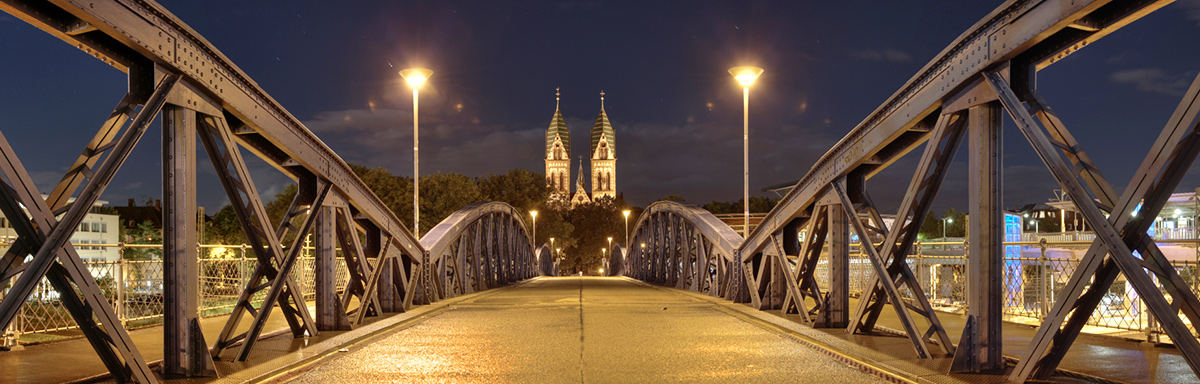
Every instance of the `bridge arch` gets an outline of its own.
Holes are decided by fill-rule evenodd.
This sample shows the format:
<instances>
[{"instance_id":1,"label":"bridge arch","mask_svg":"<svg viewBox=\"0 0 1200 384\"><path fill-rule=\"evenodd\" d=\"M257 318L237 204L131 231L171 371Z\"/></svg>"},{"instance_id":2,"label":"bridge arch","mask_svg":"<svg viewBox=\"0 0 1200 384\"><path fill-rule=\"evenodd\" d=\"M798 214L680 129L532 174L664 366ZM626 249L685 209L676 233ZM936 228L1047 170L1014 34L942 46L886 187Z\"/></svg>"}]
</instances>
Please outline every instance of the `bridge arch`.
<instances>
[{"instance_id":1,"label":"bridge arch","mask_svg":"<svg viewBox=\"0 0 1200 384\"><path fill-rule=\"evenodd\" d=\"M539 273L533 247L533 241L518 210L506 203L500 202L479 202L467 206L453 213L423 236L420 241L422 248L426 249L425 273L428 277L422 290L426 303L508 284L535 276Z\"/></svg>"},{"instance_id":2,"label":"bridge arch","mask_svg":"<svg viewBox=\"0 0 1200 384\"><path fill-rule=\"evenodd\" d=\"M737 248L743 240L733 229L699 206L671 201L660 201L652 204L640 215L634 226L627 256L622 248L621 261L614 253L614 262L621 262L620 274L651 283L699 292L736 301L745 301L744 280L737 255Z\"/></svg>"}]
</instances>

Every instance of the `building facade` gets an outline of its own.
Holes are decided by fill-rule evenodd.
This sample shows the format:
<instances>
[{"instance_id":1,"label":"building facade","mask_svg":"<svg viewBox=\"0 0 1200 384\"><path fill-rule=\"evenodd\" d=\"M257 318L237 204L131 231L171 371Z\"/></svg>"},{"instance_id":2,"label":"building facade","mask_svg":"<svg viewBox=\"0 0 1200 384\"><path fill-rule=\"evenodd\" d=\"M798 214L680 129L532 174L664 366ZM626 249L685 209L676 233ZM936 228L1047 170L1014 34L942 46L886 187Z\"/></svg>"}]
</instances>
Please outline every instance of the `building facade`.
<instances>
[{"instance_id":1,"label":"building facade","mask_svg":"<svg viewBox=\"0 0 1200 384\"><path fill-rule=\"evenodd\" d=\"M81 259L85 262L114 262L119 260L120 256L116 246L119 242L119 220L116 214L102 213L102 207L108 203L99 199L95 204L92 211L86 214L78 229L73 233L70 241L75 247ZM0 242L10 244L17 239L17 232L7 218L0 217Z\"/></svg>"}]
</instances>

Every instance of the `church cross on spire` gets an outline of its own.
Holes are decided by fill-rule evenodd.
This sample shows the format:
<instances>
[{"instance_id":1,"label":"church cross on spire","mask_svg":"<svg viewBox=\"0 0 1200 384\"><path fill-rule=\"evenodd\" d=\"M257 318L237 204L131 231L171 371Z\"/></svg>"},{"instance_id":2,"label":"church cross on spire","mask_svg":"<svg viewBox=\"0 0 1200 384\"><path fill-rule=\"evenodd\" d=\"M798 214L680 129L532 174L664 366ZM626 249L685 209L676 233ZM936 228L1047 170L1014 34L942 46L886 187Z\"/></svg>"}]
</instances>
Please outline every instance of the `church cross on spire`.
<instances>
[{"instance_id":1,"label":"church cross on spire","mask_svg":"<svg viewBox=\"0 0 1200 384\"><path fill-rule=\"evenodd\" d=\"M556 110L560 109L559 108L560 92L560 88L556 87Z\"/></svg>"},{"instance_id":2,"label":"church cross on spire","mask_svg":"<svg viewBox=\"0 0 1200 384\"><path fill-rule=\"evenodd\" d=\"M602 109L604 108L604 95L605 95L604 91L601 91L600 93L600 97Z\"/></svg>"}]
</instances>

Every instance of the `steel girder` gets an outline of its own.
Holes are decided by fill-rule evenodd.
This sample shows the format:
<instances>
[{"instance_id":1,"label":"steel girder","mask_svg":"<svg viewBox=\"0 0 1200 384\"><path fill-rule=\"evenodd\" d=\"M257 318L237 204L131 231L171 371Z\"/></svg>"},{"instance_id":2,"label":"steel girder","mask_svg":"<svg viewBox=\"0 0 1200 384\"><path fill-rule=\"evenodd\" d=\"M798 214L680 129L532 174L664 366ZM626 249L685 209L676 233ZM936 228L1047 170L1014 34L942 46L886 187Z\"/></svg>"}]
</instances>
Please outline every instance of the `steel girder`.
<instances>
[{"instance_id":1,"label":"steel girder","mask_svg":"<svg viewBox=\"0 0 1200 384\"><path fill-rule=\"evenodd\" d=\"M240 341L241 347L235 358L239 361L246 361L276 303L280 306L294 336L317 335L317 329L299 287L290 272L299 253L304 236L308 234L317 216L313 209L319 208L332 185L311 176L301 179L300 188L278 228L274 230L239 149L233 138L234 134L221 118L209 118L201 123L201 139L256 257L256 268L240 295L235 306L212 351L214 357ZM249 314L253 319L246 331L239 333L239 326L243 316ZM262 305L255 306L253 296L264 289L268 290ZM307 215L300 228L295 228L290 221L299 215ZM281 242L289 233L293 239L285 254Z\"/></svg>"},{"instance_id":2,"label":"steel girder","mask_svg":"<svg viewBox=\"0 0 1200 384\"><path fill-rule=\"evenodd\" d=\"M987 83L1058 182L1071 197L1097 236L1046 318L1010 378L1015 381L1049 377L1053 372L1119 273L1124 275L1194 371L1200 376L1200 342L1180 318L1185 317L1193 324L1200 323L1200 301L1146 232L1200 152L1200 75L1195 79L1126 189L1119 197L1033 86L1036 66L1025 59L1013 63L1013 81L1024 80L1019 86L1024 96L1018 96L1001 71L986 72Z\"/></svg>"},{"instance_id":3,"label":"steel girder","mask_svg":"<svg viewBox=\"0 0 1200 384\"><path fill-rule=\"evenodd\" d=\"M612 263L615 273L652 283L699 292L705 292L714 296L731 297L737 291L730 289L732 275L726 271L742 273L736 265L735 247L741 240L737 233L710 213L695 205L661 200L648 206L634 224L628 253L624 246L615 247Z\"/></svg>"},{"instance_id":4,"label":"steel girder","mask_svg":"<svg viewBox=\"0 0 1200 384\"><path fill-rule=\"evenodd\" d=\"M200 115L194 110L169 104L163 111L163 177L164 189L163 200L166 207L163 223L163 269L164 305L163 314L164 352L161 372L168 377L216 376L215 368L200 326L200 281L198 228L205 222L198 214L196 206L196 153L197 119Z\"/></svg>"},{"instance_id":5,"label":"steel girder","mask_svg":"<svg viewBox=\"0 0 1200 384\"><path fill-rule=\"evenodd\" d=\"M1171 1L1131 1L1009 0L961 35L816 162L811 169L765 218L759 228L750 234L739 249L741 257L748 258L769 246L772 235L802 212L811 212L811 208L828 190L831 182L856 172L869 178L924 142L928 137L928 127L921 126L931 115L936 116L942 108L948 113L984 101L976 100L962 90L978 82L984 69L998 65L1026 52L1037 52L1034 63L1039 69L1061 59L1154 10L1166 5ZM956 103L964 104L962 108L949 106Z\"/></svg>"},{"instance_id":6,"label":"steel girder","mask_svg":"<svg viewBox=\"0 0 1200 384\"><path fill-rule=\"evenodd\" d=\"M147 382L155 380L86 271L64 239L96 197L165 103L182 108L179 116L200 123L197 130L238 213L242 226L252 240L259 265L255 282L245 288L237 308L218 341L213 356L241 341L238 359L246 359L274 303L279 302L295 336L318 332L289 274L299 247L280 242L302 238L314 225L325 196L337 195L336 224L325 226L320 235L335 231L352 274L347 295L341 298L344 313L352 297L361 302L357 317L376 312L402 310L411 304L426 252L417 240L353 172L348 165L212 45L159 4L144 0L104 0L87 2L0 0L1 9L129 74L129 91L56 187L42 200L10 148L1 148L9 166L0 166L14 184L0 191L0 203L12 223L33 222L28 228L18 224L20 237L0 261L0 282L24 273L0 305L0 323L9 324L27 294L22 291L45 274L62 294L66 305L117 380ZM267 221L239 151L247 150L301 183L301 189L282 226L276 229ZM511 281L534 270L521 262L532 257L522 242L509 235L505 244L495 244L495 252L506 259L478 263L487 282ZM183 324L168 332L167 348L187 350L181 363L168 361L163 370L166 374L203 375L208 364L196 347L203 344L199 330ZM168 173L168 190L182 193L178 205L184 211L164 221L172 223L188 221L188 180L186 158ZM168 277L190 287L195 273L184 255ZM173 230L171 247L186 253L190 230L184 225ZM249 294L269 288L267 305L259 307L249 301ZM235 336L239 322L246 312L255 318L246 332ZM184 301L195 292L184 289L168 293L168 301ZM183 316L179 324L192 322L185 302L169 315ZM73 205L67 203L86 178L87 184ZM360 247L357 242L360 231L365 232L366 243ZM124 132L120 131L136 111L136 117ZM25 254L36 253L31 263L24 263ZM33 217L25 216L19 205L27 207ZM509 230L516 224L494 227Z\"/></svg>"},{"instance_id":7,"label":"steel girder","mask_svg":"<svg viewBox=\"0 0 1200 384\"><path fill-rule=\"evenodd\" d=\"M63 303L105 365L117 380L150 383L157 381L92 276L68 241L86 214L107 186L163 106L179 79L178 75L167 73L154 83L151 68L150 75L141 70L131 72L131 83L147 82L153 85L153 93L146 98L130 125L121 131L138 98L126 96L76 162L56 188L57 196L73 195L83 176L89 180L73 203L59 197L52 206L40 193L4 136L0 133L0 172L9 183L0 183L0 208L19 236L0 263L0 282L5 282L20 272L9 293L0 302L0 328L7 328L42 277L46 277L59 293ZM66 210L60 219L55 218L57 210ZM108 154L96 167L99 156ZM34 255L29 262L24 261L28 254Z\"/></svg>"},{"instance_id":8,"label":"steel girder","mask_svg":"<svg viewBox=\"0 0 1200 384\"><path fill-rule=\"evenodd\" d=\"M942 116L961 114L972 107L993 102L997 99L984 78L985 73L1006 66L1009 61L1019 59L1023 68L1013 74L1016 84L1027 84L1037 71L1171 2L1147 0L1115 1L1030 1L1014 0L1005 3L973 26L952 43L822 157L770 213L738 249L742 264L758 267L764 254L775 254L781 231L819 212L820 200L841 180L846 180L850 195L845 197L858 206L846 207L847 214L855 217L862 211L873 216L869 201L854 201L853 184L871 177L930 139L932 121ZM1082 194L1099 199L1102 208L1114 206L1104 200L1115 200L1116 195L1084 155L1067 152L1065 162L1081 169L1080 183L1088 187ZM850 326L872 325L883 300L873 300L888 293L876 282L868 300L860 301L860 305L877 305L861 309ZM1057 120L1044 108L1036 108L1039 101L1026 95L1030 91L1018 87L1019 100L1030 105L1031 114L1045 120ZM892 263L887 273L905 283L912 279L912 272L900 264ZM891 248L894 256L911 245L886 240L884 250ZM996 356L999 348L981 351L978 338L972 338L970 350ZM901 215L896 223L921 219L910 215L925 209L904 209L909 216ZM786 311L796 307L790 285L785 297ZM943 345L951 349L939 326L934 325L935 332ZM903 240L906 231L893 231L887 239ZM999 321L993 318L979 318L979 325ZM1069 336L1063 336L1054 343L1069 345ZM1056 146L1071 146L1071 142L1058 138ZM988 302L969 302L970 307L988 306ZM986 279L994 278L999 271L987 271ZM994 311L983 311L980 316L995 317ZM754 273L746 272L744 277L753 283ZM1081 327L1086 318L1086 312L1075 324ZM799 273L797 282L804 285L804 273ZM1100 274L1117 270L1115 265ZM863 224L861 230L870 231L870 226ZM749 297L756 305L761 298ZM1057 130L1050 128L1050 135L1055 137ZM1171 268L1153 268L1159 272ZM919 308L929 307L917 302ZM801 272L806 268L799 262Z\"/></svg>"}]
</instances>

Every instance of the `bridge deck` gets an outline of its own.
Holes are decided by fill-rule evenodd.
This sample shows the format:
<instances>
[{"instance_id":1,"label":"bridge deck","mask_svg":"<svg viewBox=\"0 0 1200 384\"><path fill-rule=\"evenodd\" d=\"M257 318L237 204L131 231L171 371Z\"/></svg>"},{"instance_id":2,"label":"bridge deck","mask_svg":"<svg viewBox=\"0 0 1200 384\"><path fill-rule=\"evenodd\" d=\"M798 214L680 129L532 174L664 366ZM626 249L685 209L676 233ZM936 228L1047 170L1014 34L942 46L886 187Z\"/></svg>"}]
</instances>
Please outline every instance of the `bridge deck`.
<instances>
[{"instance_id":1,"label":"bridge deck","mask_svg":"<svg viewBox=\"0 0 1200 384\"><path fill-rule=\"evenodd\" d=\"M408 313L378 318L351 332L328 332L305 341L282 335L263 342L264 352L246 363L217 362L222 379L192 379L185 382L239 382L278 374L274 371L297 363L312 363L306 372L292 372L295 382L324 382L329 379L365 379L375 381L599 382L737 381L792 382L813 378L822 382L870 382L878 379L804 345L817 343L906 378L940 382L974 381L1001 382L1000 375L944 375L949 359L915 360L905 337L847 335L841 330L816 330L796 323L787 316L753 310L746 306L672 289L655 288L624 278L563 277L534 279L525 283L415 308ZM1087 346L1071 351L1061 368L1126 382L1198 382L1174 348L1083 335L1079 342ZM62 382L102 373L104 369L83 338L0 353L0 369L18 374L8 377L19 382ZM131 331L133 339L151 361L161 359L161 327ZM1005 354L1016 355L1027 343L1034 330L1023 325L1005 324ZM955 339L962 329L959 316L940 315ZM879 324L895 328L893 315L888 309ZM205 318L217 331L224 319ZM348 353L333 352L350 342ZM389 329L374 336L368 333Z\"/></svg>"},{"instance_id":2,"label":"bridge deck","mask_svg":"<svg viewBox=\"0 0 1200 384\"><path fill-rule=\"evenodd\" d=\"M295 379L299 383L413 381L448 382L666 382L729 381L794 382L797 378L820 377L824 383L857 383L881 380L801 345L783 333L749 325L719 303L671 290L649 288L627 279L591 277L542 278L518 287L486 294L451 305L448 309L408 328L338 355Z\"/></svg>"}]
</instances>

